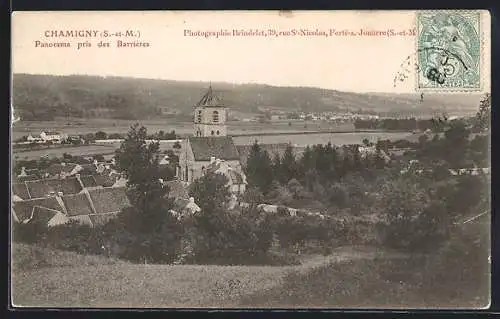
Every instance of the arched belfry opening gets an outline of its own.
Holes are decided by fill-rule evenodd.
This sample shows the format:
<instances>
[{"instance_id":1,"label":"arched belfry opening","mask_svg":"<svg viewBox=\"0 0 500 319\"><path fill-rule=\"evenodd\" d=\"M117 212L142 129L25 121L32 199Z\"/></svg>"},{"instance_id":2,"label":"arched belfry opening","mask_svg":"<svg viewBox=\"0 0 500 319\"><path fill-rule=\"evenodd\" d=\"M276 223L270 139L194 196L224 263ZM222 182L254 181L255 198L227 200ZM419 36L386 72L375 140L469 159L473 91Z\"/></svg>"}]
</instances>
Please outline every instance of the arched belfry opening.
<instances>
[{"instance_id":1,"label":"arched belfry opening","mask_svg":"<svg viewBox=\"0 0 500 319\"><path fill-rule=\"evenodd\" d=\"M226 120L227 118L227 108L224 104L221 99L214 91L211 85L209 85L208 89L194 107L194 136L199 137L214 137L227 136Z\"/></svg>"}]
</instances>

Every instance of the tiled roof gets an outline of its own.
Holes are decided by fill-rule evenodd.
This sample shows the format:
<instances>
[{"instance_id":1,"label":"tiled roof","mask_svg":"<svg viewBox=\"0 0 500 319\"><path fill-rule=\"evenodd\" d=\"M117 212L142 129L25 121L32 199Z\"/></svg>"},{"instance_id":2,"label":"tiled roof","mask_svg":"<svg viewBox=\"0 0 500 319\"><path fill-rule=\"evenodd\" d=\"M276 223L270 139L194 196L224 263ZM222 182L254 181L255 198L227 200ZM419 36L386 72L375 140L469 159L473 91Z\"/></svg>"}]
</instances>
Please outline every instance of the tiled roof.
<instances>
[{"instance_id":1,"label":"tiled roof","mask_svg":"<svg viewBox=\"0 0 500 319\"><path fill-rule=\"evenodd\" d=\"M81 164L80 166L82 167L81 174L93 174L97 173L97 170L94 164Z\"/></svg>"},{"instance_id":2,"label":"tiled roof","mask_svg":"<svg viewBox=\"0 0 500 319\"><path fill-rule=\"evenodd\" d=\"M118 213L109 213L107 214L95 214L89 215L89 217L94 227L98 226L102 226L109 222L111 220L117 217Z\"/></svg>"},{"instance_id":3,"label":"tiled roof","mask_svg":"<svg viewBox=\"0 0 500 319\"><path fill-rule=\"evenodd\" d=\"M51 175L56 175L62 173L60 172L69 173L76 167L77 164L71 163L67 163L63 165L64 164L59 163L55 163L51 165L45 170Z\"/></svg>"},{"instance_id":4,"label":"tiled roof","mask_svg":"<svg viewBox=\"0 0 500 319\"><path fill-rule=\"evenodd\" d=\"M13 194L18 196L24 200L29 199L30 197L25 183L13 183L12 186L12 190Z\"/></svg>"},{"instance_id":5,"label":"tiled roof","mask_svg":"<svg viewBox=\"0 0 500 319\"><path fill-rule=\"evenodd\" d=\"M53 192L63 192L64 195L69 194L75 194L81 191L81 186L76 178L68 178L64 179L53 179L30 181L26 182L27 187L31 198L37 198L44 197Z\"/></svg>"},{"instance_id":6,"label":"tiled roof","mask_svg":"<svg viewBox=\"0 0 500 319\"><path fill-rule=\"evenodd\" d=\"M207 91L196 105L197 106L204 106L209 107L218 106L222 106L221 99L216 95L214 93L211 86L210 86Z\"/></svg>"},{"instance_id":7,"label":"tiled roof","mask_svg":"<svg viewBox=\"0 0 500 319\"><path fill-rule=\"evenodd\" d=\"M68 216L91 214L93 213L89 202L85 194L76 194L72 195L67 195L62 197L62 199L66 208Z\"/></svg>"},{"instance_id":8,"label":"tiled roof","mask_svg":"<svg viewBox=\"0 0 500 319\"><path fill-rule=\"evenodd\" d=\"M94 175L94 179L95 179L97 185L100 186L107 187L111 187L115 182L115 178L113 178L108 176L97 174L99 175Z\"/></svg>"},{"instance_id":9,"label":"tiled roof","mask_svg":"<svg viewBox=\"0 0 500 319\"><path fill-rule=\"evenodd\" d=\"M47 226L52 227L54 226L66 224L69 220L67 216L65 214L58 212L48 221Z\"/></svg>"},{"instance_id":10,"label":"tiled roof","mask_svg":"<svg viewBox=\"0 0 500 319\"><path fill-rule=\"evenodd\" d=\"M70 222L71 221L75 221L83 225L87 225L91 227L93 226L92 222L89 216L90 215L76 215L78 216L73 216L69 217Z\"/></svg>"},{"instance_id":11,"label":"tiled roof","mask_svg":"<svg viewBox=\"0 0 500 319\"><path fill-rule=\"evenodd\" d=\"M11 207L12 216L14 221L18 223L20 222L20 221L14 209L12 208Z\"/></svg>"},{"instance_id":12,"label":"tiled roof","mask_svg":"<svg viewBox=\"0 0 500 319\"><path fill-rule=\"evenodd\" d=\"M224 160L239 160L239 156L238 151L233 141L232 137L227 136L223 137L190 137L189 142L196 161L209 161L211 157Z\"/></svg>"},{"instance_id":13,"label":"tiled roof","mask_svg":"<svg viewBox=\"0 0 500 319\"><path fill-rule=\"evenodd\" d=\"M35 168L33 169L25 169L26 174L29 175L38 175L40 173L39 169Z\"/></svg>"},{"instance_id":14,"label":"tiled roof","mask_svg":"<svg viewBox=\"0 0 500 319\"><path fill-rule=\"evenodd\" d=\"M123 208L130 207L131 205L126 194L126 187L112 187L108 188L88 190L97 213L99 214L115 212L120 212Z\"/></svg>"},{"instance_id":15,"label":"tiled roof","mask_svg":"<svg viewBox=\"0 0 500 319\"><path fill-rule=\"evenodd\" d=\"M55 164L51 164L46 170L46 172L50 174L50 175L54 175L58 174L62 171L63 167L64 166L59 163L53 163Z\"/></svg>"},{"instance_id":16,"label":"tiled roof","mask_svg":"<svg viewBox=\"0 0 500 319\"><path fill-rule=\"evenodd\" d=\"M37 207L39 206L35 207L33 213L33 217L30 221L30 223L35 223L43 225L48 225L49 221L58 213L60 213L60 212L52 210L53 209L47 209L43 207Z\"/></svg>"},{"instance_id":17,"label":"tiled roof","mask_svg":"<svg viewBox=\"0 0 500 319\"><path fill-rule=\"evenodd\" d=\"M66 178L61 180L61 188L60 188L64 195L65 194L75 194L81 191L81 186L76 177L71 177L73 178Z\"/></svg>"},{"instance_id":18,"label":"tiled roof","mask_svg":"<svg viewBox=\"0 0 500 319\"><path fill-rule=\"evenodd\" d=\"M62 171L66 173L70 173L77 165L77 164L68 163L68 164L62 166Z\"/></svg>"},{"instance_id":19,"label":"tiled roof","mask_svg":"<svg viewBox=\"0 0 500 319\"><path fill-rule=\"evenodd\" d=\"M14 202L12 207L13 207L15 211L17 216L21 222L31 216L33 209L33 207L37 206L44 207L63 212L63 208L59 204L55 198L56 197L45 197L47 198L42 198L27 200L26 201Z\"/></svg>"},{"instance_id":20,"label":"tiled roof","mask_svg":"<svg viewBox=\"0 0 500 319\"><path fill-rule=\"evenodd\" d=\"M84 187L94 187L99 186L96 181L94 177L95 176L89 175L85 176L81 176L80 179Z\"/></svg>"},{"instance_id":21,"label":"tiled roof","mask_svg":"<svg viewBox=\"0 0 500 319\"><path fill-rule=\"evenodd\" d=\"M35 175L27 175L25 176L19 176L15 178L17 182L22 182L31 181L39 179L39 177Z\"/></svg>"},{"instance_id":22,"label":"tiled roof","mask_svg":"<svg viewBox=\"0 0 500 319\"><path fill-rule=\"evenodd\" d=\"M188 194L187 190L184 186L183 183L177 180L172 180L174 181L169 181L165 182L166 186L168 186L170 191L169 192L168 196L171 198L188 198Z\"/></svg>"},{"instance_id":23,"label":"tiled roof","mask_svg":"<svg viewBox=\"0 0 500 319\"><path fill-rule=\"evenodd\" d=\"M195 203L188 199L175 199L173 207L174 205L173 210L181 214L182 215L195 213L201 210L199 206Z\"/></svg>"}]
</instances>

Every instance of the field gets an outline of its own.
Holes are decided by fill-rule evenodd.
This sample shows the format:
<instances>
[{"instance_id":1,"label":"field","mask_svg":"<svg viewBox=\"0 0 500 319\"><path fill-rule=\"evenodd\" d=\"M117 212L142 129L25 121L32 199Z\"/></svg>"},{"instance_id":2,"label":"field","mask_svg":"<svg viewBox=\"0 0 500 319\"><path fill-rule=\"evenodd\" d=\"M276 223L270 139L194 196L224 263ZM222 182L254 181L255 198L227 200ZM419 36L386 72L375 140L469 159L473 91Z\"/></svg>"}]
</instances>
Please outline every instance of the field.
<instances>
[{"instance_id":1,"label":"field","mask_svg":"<svg viewBox=\"0 0 500 319\"><path fill-rule=\"evenodd\" d=\"M412 134L407 132L353 132L353 125L338 125L325 122L308 122L292 121L290 126L287 121L271 123L241 122L232 122L228 125L230 134L243 136L234 136L235 145L251 145L255 140L265 144L285 143L289 142L298 147L303 147L314 144L325 144L329 142L335 145L352 144L361 144L363 139L367 139L374 143L379 139L402 139ZM126 133L134 121L117 120L90 119L84 123L80 120L72 122L59 121L43 122L22 122L13 127L12 135L14 140L29 133L36 134L48 128L69 134L79 134L94 133L101 130L110 133ZM108 144L110 145L89 145L74 147L66 147L30 150L13 150L14 159L37 159L41 156L60 157L65 153L77 156L88 156L98 154L112 154L119 145ZM185 135L192 135L192 124L172 121L151 120L139 122L146 126L149 132L156 132L160 130L169 131L174 130L179 134Z\"/></svg>"},{"instance_id":2,"label":"field","mask_svg":"<svg viewBox=\"0 0 500 319\"><path fill-rule=\"evenodd\" d=\"M377 256L382 256L386 259L397 259L407 257L401 254L379 252L372 248L340 248L330 256L304 256L302 266L224 266L202 265L148 265L136 264L94 256L83 256L75 253L55 251L23 244L13 244L13 251L12 293L14 304L18 306L53 307L177 307L253 307L266 306L261 297L281 291L293 275L307 276L317 269L329 264L341 264L346 261L372 260ZM291 306L307 306L299 303ZM336 307L336 303L329 306Z\"/></svg>"},{"instance_id":3,"label":"field","mask_svg":"<svg viewBox=\"0 0 500 319\"><path fill-rule=\"evenodd\" d=\"M117 148L113 145L86 145L82 146L58 147L51 148L20 151L13 150L13 159L26 160L37 159L43 156L48 156L49 158L56 157L62 157L65 152L74 156L89 156L97 154L112 154Z\"/></svg>"},{"instance_id":4,"label":"field","mask_svg":"<svg viewBox=\"0 0 500 319\"><path fill-rule=\"evenodd\" d=\"M193 125L191 121L181 121L172 118L134 121L130 120L124 120L91 118L87 119L73 118L50 121L22 121L14 124L12 130L12 139L16 139L29 134L38 134L43 130L54 130L68 134L79 134L94 133L98 131L103 131L107 133L126 133L130 128L130 126L137 122L146 127L151 134L161 130L168 132L175 130L178 134L185 135L191 135L193 132ZM330 131L334 130L345 131L351 131L355 128L350 124L345 124L341 125L337 124L319 121L291 121L285 120L270 123L266 123L235 121L228 122L228 132L232 135L258 133L272 133L293 132L316 131Z\"/></svg>"}]
</instances>

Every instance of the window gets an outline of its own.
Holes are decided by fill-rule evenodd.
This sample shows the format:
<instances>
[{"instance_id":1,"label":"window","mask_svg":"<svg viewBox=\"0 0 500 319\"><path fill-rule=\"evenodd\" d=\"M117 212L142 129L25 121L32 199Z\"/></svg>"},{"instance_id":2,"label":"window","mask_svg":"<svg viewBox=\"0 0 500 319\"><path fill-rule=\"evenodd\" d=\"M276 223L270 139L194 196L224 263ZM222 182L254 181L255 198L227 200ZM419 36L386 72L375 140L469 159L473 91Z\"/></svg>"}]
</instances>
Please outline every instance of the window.
<instances>
[{"instance_id":1,"label":"window","mask_svg":"<svg viewBox=\"0 0 500 319\"><path fill-rule=\"evenodd\" d=\"M201 123L202 119L202 112L200 109L198 112L197 118L197 122L200 123Z\"/></svg>"},{"instance_id":2,"label":"window","mask_svg":"<svg viewBox=\"0 0 500 319\"><path fill-rule=\"evenodd\" d=\"M214 131L211 131L211 135L214 135Z\"/></svg>"},{"instance_id":3,"label":"window","mask_svg":"<svg viewBox=\"0 0 500 319\"><path fill-rule=\"evenodd\" d=\"M220 133L218 129L216 132L216 135L219 135Z\"/></svg>"},{"instance_id":4,"label":"window","mask_svg":"<svg viewBox=\"0 0 500 319\"><path fill-rule=\"evenodd\" d=\"M218 122L219 120L219 112L217 111L213 111L213 117L212 115L213 119L213 122Z\"/></svg>"}]
</instances>

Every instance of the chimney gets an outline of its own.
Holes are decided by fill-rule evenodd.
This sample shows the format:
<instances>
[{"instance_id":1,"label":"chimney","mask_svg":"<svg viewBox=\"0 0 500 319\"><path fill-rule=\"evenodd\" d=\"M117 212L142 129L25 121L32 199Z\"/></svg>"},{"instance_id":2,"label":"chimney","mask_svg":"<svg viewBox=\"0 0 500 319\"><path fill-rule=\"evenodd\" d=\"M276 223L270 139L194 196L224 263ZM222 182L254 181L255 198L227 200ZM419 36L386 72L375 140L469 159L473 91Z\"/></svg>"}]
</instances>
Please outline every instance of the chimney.
<instances>
[{"instance_id":1,"label":"chimney","mask_svg":"<svg viewBox=\"0 0 500 319\"><path fill-rule=\"evenodd\" d=\"M210 164L214 163L216 159L215 157L210 157Z\"/></svg>"}]
</instances>

